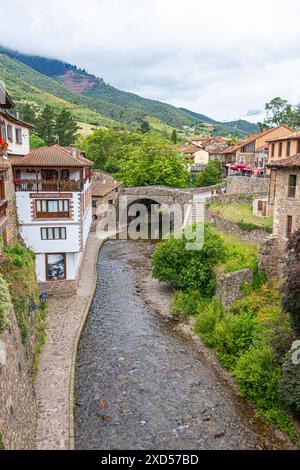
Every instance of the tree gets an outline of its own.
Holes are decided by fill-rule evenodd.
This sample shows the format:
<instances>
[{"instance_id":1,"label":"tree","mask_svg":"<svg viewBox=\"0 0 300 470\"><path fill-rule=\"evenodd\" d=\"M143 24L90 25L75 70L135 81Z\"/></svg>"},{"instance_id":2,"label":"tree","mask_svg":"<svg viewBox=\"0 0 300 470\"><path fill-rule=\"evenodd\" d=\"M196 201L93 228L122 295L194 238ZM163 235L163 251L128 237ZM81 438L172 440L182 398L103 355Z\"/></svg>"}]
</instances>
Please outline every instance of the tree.
<instances>
[{"instance_id":1,"label":"tree","mask_svg":"<svg viewBox=\"0 0 300 470\"><path fill-rule=\"evenodd\" d=\"M46 144L44 140L35 134L33 133L31 133L30 136L30 148L38 148L46 146Z\"/></svg>"},{"instance_id":2,"label":"tree","mask_svg":"<svg viewBox=\"0 0 300 470\"><path fill-rule=\"evenodd\" d=\"M181 240L173 237L158 244L152 257L152 276L162 282L168 282L181 289L200 289L201 296L213 296L215 285L215 280L214 267L224 259L226 255L225 245L221 237L217 234L206 224L204 226L204 244L201 250L186 250L186 240L184 236Z\"/></svg>"},{"instance_id":3,"label":"tree","mask_svg":"<svg viewBox=\"0 0 300 470\"><path fill-rule=\"evenodd\" d=\"M263 123L268 126L272 127L284 124L288 125L292 125L293 121L293 110L291 105L287 101L279 97L274 97L270 102L266 103L265 108L266 114L266 118Z\"/></svg>"},{"instance_id":4,"label":"tree","mask_svg":"<svg viewBox=\"0 0 300 470\"><path fill-rule=\"evenodd\" d=\"M51 145L55 144L56 140L55 127L56 116L55 109L49 105L46 105L40 114L38 115L35 130L36 135L45 141L46 145Z\"/></svg>"},{"instance_id":5,"label":"tree","mask_svg":"<svg viewBox=\"0 0 300 470\"><path fill-rule=\"evenodd\" d=\"M171 141L173 144L177 144L178 137L177 136L177 132L174 128L171 135Z\"/></svg>"},{"instance_id":6,"label":"tree","mask_svg":"<svg viewBox=\"0 0 300 470\"><path fill-rule=\"evenodd\" d=\"M26 122L35 125L36 123L37 115L35 107L29 104L30 103L26 103L20 106L20 111L21 119Z\"/></svg>"},{"instance_id":7,"label":"tree","mask_svg":"<svg viewBox=\"0 0 300 470\"><path fill-rule=\"evenodd\" d=\"M149 133L151 129L149 122L145 120L141 125L140 129L143 134Z\"/></svg>"},{"instance_id":8,"label":"tree","mask_svg":"<svg viewBox=\"0 0 300 470\"><path fill-rule=\"evenodd\" d=\"M286 278L282 293L282 305L285 312L289 313L295 330L300 334L300 230L295 231L288 241L287 250Z\"/></svg>"},{"instance_id":9,"label":"tree","mask_svg":"<svg viewBox=\"0 0 300 470\"><path fill-rule=\"evenodd\" d=\"M86 154L88 158L92 160L96 168L111 172L117 172L120 168L122 160L126 159L127 155L131 148L139 146L143 138L140 133L134 133L126 131L121 131L114 129L97 129L85 138L79 138L77 144Z\"/></svg>"},{"instance_id":10,"label":"tree","mask_svg":"<svg viewBox=\"0 0 300 470\"><path fill-rule=\"evenodd\" d=\"M67 147L75 142L77 132L79 128L70 111L64 107L57 115L55 121L55 132L57 140L60 146Z\"/></svg>"},{"instance_id":11,"label":"tree","mask_svg":"<svg viewBox=\"0 0 300 470\"><path fill-rule=\"evenodd\" d=\"M121 159L120 164L120 169L115 176L127 186L160 185L175 187L186 187L189 175L185 158L169 144L157 137L152 135L144 135L139 146L129 146L127 150L127 154L125 158Z\"/></svg>"},{"instance_id":12,"label":"tree","mask_svg":"<svg viewBox=\"0 0 300 470\"><path fill-rule=\"evenodd\" d=\"M201 173L197 173L195 180L195 186L198 187L203 187L215 185L221 182L222 168L221 163L217 160L212 160L211 162L210 160L208 164Z\"/></svg>"}]
</instances>

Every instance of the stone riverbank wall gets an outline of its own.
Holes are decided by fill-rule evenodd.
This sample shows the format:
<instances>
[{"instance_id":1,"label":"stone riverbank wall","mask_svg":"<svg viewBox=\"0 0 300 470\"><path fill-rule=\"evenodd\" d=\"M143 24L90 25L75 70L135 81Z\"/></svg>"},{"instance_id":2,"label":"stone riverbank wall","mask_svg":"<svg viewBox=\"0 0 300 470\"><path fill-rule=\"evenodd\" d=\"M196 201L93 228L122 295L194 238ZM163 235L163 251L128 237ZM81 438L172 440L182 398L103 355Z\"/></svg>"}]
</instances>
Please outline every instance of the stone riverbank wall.
<instances>
[{"instance_id":1,"label":"stone riverbank wall","mask_svg":"<svg viewBox=\"0 0 300 470\"><path fill-rule=\"evenodd\" d=\"M246 283L251 284L253 281L253 271L250 269L242 269L237 271L220 276L217 280L216 297L221 300L223 305L225 309L231 306L232 303L243 296L242 288Z\"/></svg>"},{"instance_id":2,"label":"stone riverbank wall","mask_svg":"<svg viewBox=\"0 0 300 470\"><path fill-rule=\"evenodd\" d=\"M36 410L35 395L33 386L31 373L29 369L25 349L22 343L15 313L12 308L10 315L10 328L0 334L0 447L9 450L26 450L35 448L36 418Z\"/></svg>"}]
</instances>

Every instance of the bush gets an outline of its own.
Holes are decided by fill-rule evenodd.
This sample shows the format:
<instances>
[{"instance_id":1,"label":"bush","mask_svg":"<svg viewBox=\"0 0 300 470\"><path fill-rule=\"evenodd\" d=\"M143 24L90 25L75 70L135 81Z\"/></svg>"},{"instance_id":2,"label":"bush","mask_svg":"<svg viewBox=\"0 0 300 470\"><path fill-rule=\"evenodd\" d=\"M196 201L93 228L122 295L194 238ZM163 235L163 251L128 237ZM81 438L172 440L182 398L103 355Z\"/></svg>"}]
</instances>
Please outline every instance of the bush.
<instances>
[{"instance_id":1,"label":"bush","mask_svg":"<svg viewBox=\"0 0 300 470\"><path fill-rule=\"evenodd\" d=\"M232 373L238 385L242 396L250 399L257 409L266 419L279 427L288 434L291 439L295 441L295 431L291 419L280 406L278 388L281 373L281 369L274 364L272 349L266 344L259 345L254 345L240 357Z\"/></svg>"},{"instance_id":2,"label":"bush","mask_svg":"<svg viewBox=\"0 0 300 470\"><path fill-rule=\"evenodd\" d=\"M300 416L300 354L296 352L300 351L300 341L294 341L292 348L288 355L285 363L282 370L282 377L280 381L279 388L279 393L281 401L284 405L289 407L292 411Z\"/></svg>"},{"instance_id":3,"label":"bush","mask_svg":"<svg viewBox=\"0 0 300 470\"><path fill-rule=\"evenodd\" d=\"M203 303L203 300L198 290L189 290L187 291L177 291L171 305L171 311L174 316L180 317L193 316L197 314Z\"/></svg>"},{"instance_id":4,"label":"bush","mask_svg":"<svg viewBox=\"0 0 300 470\"><path fill-rule=\"evenodd\" d=\"M207 297L212 296L215 288L215 276L213 268L225 255L225 249L224 244L220 236L213 231L209 226L205 224L204 229L204 243L202 248L198 250L187 250L186 247L187 240L183 235L183 239L177 239L173 237L158 244L152 258L152 276L163 282L168 282L183 290L192 289L199 289L202 297Z\"/></svg>"},{"instance_id":5,"label":"bush","mask_svg":"<svg viewBox=\"0 0 300 470\"><path fill-rule=\"evenodd\" d=\"M12 309L12 305L10 301L10 297L9 290L7 284L3 278L1 274L0 275L0 332L5 330L6 329L10 326L9 317L10 310Z\"/></svg>"},{"instance_id":6,"label":"bush","mask_svg":"<svg viewBox=\"0 0 300 470\"><path fill-rule=\"evenodd\" d=\"M262 227L257 225L253 223L245 222L242 220L241 220L237 222L238 227L242 230L244 231L248 231L250 232L254 230L262 229Z\"/></svg>"},{"instance_id":7,"label":"bush","mask_svg":"<svg viewBox=\"0 0 300 470\"><path fill-rule=\"evenodd\" d=\"M207 301L206 303L202 305L202 311L197 317L195 325L195 331L199 336L203 342L207 347L214 348L215 344L215 333L216 325L220 322L224 315L224 312L222 304L219 300L214 297L211 301Z\"/></svg>"},{"instance_id":8,"label":"bush","mask_svg":"<svg viewBox=\"0 0 300 470\"><path fill-rule=\"evenodd\" d=\"M260 331L258 321L250 315L245 313L240 315L226 314L224 317L216 326L214 334L215 343L214 348L221 362L227 369L231 370L234 366L240 355L246 351L250 347Z\"/></svg>"}]
</instances>

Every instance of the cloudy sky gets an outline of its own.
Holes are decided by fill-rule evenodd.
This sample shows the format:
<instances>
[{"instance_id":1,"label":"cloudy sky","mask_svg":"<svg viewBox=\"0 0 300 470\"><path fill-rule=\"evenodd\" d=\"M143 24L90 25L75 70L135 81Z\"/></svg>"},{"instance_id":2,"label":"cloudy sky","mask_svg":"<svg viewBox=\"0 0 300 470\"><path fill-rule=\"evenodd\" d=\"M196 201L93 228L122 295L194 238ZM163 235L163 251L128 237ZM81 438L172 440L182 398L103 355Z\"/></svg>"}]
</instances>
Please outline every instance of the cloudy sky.
<instances>
[{"instance_id":1,"label":"cloudy sky","mask_svg":"<svg viewBox=\"0 0 300 470\"><path fill-rule=\"evenodd\" d=\"M280 96L295 104L300 102L300 26L300 0L252 0L246 1L236 0L52 0L1 0L0 15L8 21L1 21L0 44L25 52L55 57L77 65L101 77L111 84L122 89L191 109L219 120L246 118L254 122L261 119L265 102L276 96Z\"/></svg>"}]
</instances>

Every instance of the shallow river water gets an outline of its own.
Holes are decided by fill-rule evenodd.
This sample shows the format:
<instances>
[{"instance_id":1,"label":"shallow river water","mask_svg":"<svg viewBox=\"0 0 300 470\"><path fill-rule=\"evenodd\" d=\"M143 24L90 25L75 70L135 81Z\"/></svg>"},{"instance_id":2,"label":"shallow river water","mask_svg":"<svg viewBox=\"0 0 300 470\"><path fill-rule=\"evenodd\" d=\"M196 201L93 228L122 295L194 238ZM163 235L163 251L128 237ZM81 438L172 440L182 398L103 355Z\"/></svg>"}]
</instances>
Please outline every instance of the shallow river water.
<instances>
[{"instance_id":1,"label":"shallow river water","mask_svg":"<svg viewBox=\"0 0 300 470\"><path fill-rule=\"evenodd\" d=\"M144 276L143 271L137 272L138 267L149 263L150 244L128 241L108 241L102 249L97 264L98 278L95 296L79 346L77 359L75 392L76 396L75 421L76 425L76 448L81 449L237 449L284 448L285 444L274 435L274 431L255 418L252 408L237 396L197 351L192 342L174 331L173 322L163 320L144 300L137 285L136 276Z\"/></svg>"}]
</instances>

